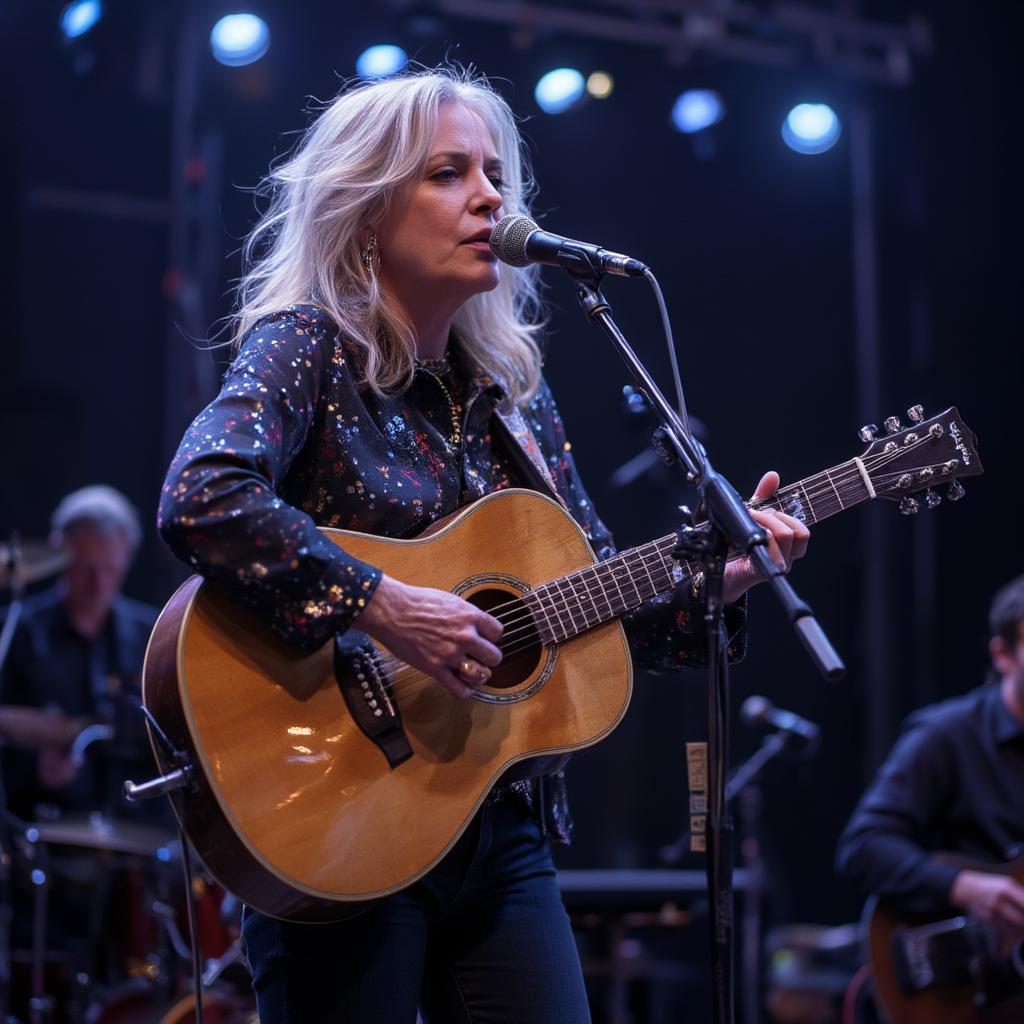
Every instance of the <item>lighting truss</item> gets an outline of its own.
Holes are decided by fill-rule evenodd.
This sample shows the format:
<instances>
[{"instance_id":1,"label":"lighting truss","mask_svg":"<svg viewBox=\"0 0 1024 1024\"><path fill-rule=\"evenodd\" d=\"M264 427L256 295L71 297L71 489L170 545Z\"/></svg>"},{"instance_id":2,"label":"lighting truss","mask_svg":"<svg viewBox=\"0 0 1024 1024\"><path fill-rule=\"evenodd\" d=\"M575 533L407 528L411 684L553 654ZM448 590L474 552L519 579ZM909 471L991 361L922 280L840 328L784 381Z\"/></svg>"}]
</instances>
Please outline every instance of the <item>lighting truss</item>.
<instances>
[{"instance_id":1,"label":"lighting truss","mask_svg":"<svg viewBox=\"0 0 1024 1024\"><path fill-rule=\"evenodd\" d=\"M670 65L682 66L701 53L752 64L787 69L814 66L852 77L906 87L912 80L914 57L930 56L933 44L930 23L923 16L911 16L901 22L872 20L858 16L850 3L768 2L744 2L737 0L489 0L416 0L414 10L508 25L518 42L528 45L535 37L559 32L660 49ZM393 6L400 9L414 6L405 0L394 0Z\"/></svg>"}]
</instances>

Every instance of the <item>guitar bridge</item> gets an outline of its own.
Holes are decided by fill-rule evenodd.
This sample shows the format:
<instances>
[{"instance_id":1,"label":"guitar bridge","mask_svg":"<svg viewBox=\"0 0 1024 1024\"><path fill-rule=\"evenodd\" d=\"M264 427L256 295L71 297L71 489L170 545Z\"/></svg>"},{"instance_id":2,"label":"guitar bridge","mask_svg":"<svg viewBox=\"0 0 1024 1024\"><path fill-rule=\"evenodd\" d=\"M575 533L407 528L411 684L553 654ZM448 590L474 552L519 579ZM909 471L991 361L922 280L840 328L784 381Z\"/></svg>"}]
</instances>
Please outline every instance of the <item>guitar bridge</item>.
<instances>
[{"instance_id":1,"label":"guitar bridge","mask_svg":"<svg viewBox=\"0 0 1024 1024\"><path fill-rule=\"evenodd\" d=\"M335 678L350 714L360 729L381 751L387 759L390 767L395 768L414 754L404 730L399 709L387 689L386 678L377 650L364 634L350 630L335 639L334 660Z\"/></svg>"}]
</instances>

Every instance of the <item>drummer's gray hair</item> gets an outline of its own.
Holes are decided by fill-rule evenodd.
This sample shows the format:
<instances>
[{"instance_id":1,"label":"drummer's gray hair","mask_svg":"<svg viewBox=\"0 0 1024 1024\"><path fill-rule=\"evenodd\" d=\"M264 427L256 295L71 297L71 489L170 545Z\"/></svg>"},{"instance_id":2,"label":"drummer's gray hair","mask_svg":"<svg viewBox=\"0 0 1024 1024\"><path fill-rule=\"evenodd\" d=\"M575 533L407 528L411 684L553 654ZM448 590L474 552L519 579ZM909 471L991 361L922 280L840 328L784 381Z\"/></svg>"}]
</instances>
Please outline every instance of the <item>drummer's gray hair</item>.
<instances>
[{"instance_id":1,"label":"drummer's gray hair","mask_svg":"<svg viewBox=\"0 0 1024 1024\"><path fill-rule=\"evenodd\" d=\"M85 527L103 535L123 534L133 550L138 547L141 540L141 528L137 511L130 501L120 492L108 485L97 484L84 487L67 495L60 501L51 518L51 533L55 540L65 539L76 530Z\"/></svg>"}]
</instances>

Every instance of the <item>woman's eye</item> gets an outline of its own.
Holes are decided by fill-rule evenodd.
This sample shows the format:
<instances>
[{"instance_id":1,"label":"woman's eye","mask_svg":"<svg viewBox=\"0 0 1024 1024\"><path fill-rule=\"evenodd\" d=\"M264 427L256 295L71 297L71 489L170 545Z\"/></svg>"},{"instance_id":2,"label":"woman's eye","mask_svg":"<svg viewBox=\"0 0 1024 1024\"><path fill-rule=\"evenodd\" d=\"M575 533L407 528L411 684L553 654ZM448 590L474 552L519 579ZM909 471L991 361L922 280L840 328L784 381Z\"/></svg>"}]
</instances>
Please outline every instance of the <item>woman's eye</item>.
<instances>
[{"instance_id":1,"label":"woman's eye","mask_svg":"<svg viewBox=\"0 0 1024 1024\"><path fill-rule=\"evenodd\" d=\"M434 180L447 181L453 180L458 176L457 171L451 168L447 168L439 171L432 175Z\"/></svg>"},{"instance_id":2,"label":"woman's eye","mask_svg":"<svg viewBox=\"0 0 1024 1024\"><path fill-rule=\"evenodd\" d=\"M494 188L499 192L504 191L505 185L505 181L501 178L496 176L489 179Z\"/></svg>"}]
</instances>

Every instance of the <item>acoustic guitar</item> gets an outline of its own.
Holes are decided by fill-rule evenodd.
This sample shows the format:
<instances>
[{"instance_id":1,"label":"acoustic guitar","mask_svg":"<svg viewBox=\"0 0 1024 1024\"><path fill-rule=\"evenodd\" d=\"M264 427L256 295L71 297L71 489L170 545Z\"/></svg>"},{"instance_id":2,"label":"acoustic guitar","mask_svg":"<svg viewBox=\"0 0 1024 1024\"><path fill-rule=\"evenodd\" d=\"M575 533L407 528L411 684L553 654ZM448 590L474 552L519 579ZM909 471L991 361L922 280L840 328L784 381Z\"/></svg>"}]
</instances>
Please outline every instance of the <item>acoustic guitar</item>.
<instances>
[{"instance_id":1,"label":"acoustic guitar","mask_svg":"<svg viewBox=\"0 0 1024 1024\"><path fill-rule=\"evenodd\" d=\"M344 637L308 655L291 648L197 576L173 594L153 630L144 665L144 704L190 765L193 792L172 802L202 862L221 885L260 911L284 918L318 920L346 917L363 902L394 893L426 874L455 843L494 784L511 765L528 758L578 750L600 741L620 723L631 697L632 667L620 616L655 595L669 592L694 571L673 559L674 533L598 562L580 528L557 502L535 491L513 489L486 495L419 539L401 540L326 528L323 533L346 551L405 582L454 591L503 620L503 662L471 700L458 700L440 685L375 645L347 646ZM785 487L753 508L778 508L811 524L876 497L894 498L906 513L942 500L934 487L946 483L951 501L964 493L959 478L982 473L973 436L954 407L926 421L916 406L909 427L872 439L861 456ZM151 735L156 760L164 773L181 767Z\"/></svg>"},{"instance_id":2,"label":"acoustic guitar","mask_svg":"<svg viewBox=\"0 0 1024 1024\"><path fill-rule=\"evenodd\" d=\"M965 916L948 917L908 915L887 902L873 899L868 905L868 948L876 1000L890 1024L1020 1024L1024 1019L1024 964L1021 959L1022 945L1008 947L991 925ZM959 857L941 856L940 861L965 869L1005 874L1024 884L1024 857L1004 865L983 864Z\"/></svg>"}]
</instances>

